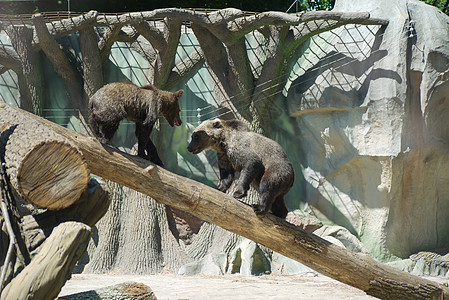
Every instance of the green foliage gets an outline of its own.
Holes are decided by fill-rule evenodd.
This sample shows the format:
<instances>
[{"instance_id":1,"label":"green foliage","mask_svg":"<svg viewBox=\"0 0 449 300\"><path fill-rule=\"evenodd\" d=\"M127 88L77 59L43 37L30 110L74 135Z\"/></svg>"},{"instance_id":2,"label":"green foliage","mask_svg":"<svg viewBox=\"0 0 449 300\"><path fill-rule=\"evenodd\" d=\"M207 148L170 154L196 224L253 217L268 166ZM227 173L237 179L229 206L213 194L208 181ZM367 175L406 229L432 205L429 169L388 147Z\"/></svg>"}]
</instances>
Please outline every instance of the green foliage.
<instances>
[{"instance_id":1,"label":"green foliage","mask_svg":"<svg viewBox=\"0 0 449 300\"><path fill-rule=\"evenodd\" d=\"M448 14L449 12L449 0L420 0L424 2L426 2L425 3L436 7L442 11L446 14Z\"/></svg>"}]
</instances>

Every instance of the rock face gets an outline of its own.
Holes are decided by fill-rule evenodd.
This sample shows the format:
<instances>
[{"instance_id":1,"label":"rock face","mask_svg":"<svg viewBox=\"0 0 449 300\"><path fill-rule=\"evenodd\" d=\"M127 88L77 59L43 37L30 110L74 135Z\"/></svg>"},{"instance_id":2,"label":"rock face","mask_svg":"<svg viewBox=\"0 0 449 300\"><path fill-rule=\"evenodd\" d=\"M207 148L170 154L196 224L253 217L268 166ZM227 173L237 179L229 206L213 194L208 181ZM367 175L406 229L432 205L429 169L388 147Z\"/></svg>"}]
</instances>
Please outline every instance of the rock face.
<instances>
[{"instance_id":1,"label":"rock face","mask_svg":"<svg viewBox=\"0 0 449 300\"><path fill-rule=\"evenodd\" d=\"M300 129L304 156L303 175L306 181L307 200L319 218L343 226L360 239L366 249L378 259L385 261L408 257L411 253L443 247L449 242L449 190L447 186L449 172L445 165L449 163L449 117L449 83L448 79L449 61L449 18L435 8L416 0L376 1L337 0L334 10L350 12L369 11L372 18L388 18L389 26L346 26L313 38L296 65L288 94L291 115L296 117Z\"/></svg>"}]
</instances>

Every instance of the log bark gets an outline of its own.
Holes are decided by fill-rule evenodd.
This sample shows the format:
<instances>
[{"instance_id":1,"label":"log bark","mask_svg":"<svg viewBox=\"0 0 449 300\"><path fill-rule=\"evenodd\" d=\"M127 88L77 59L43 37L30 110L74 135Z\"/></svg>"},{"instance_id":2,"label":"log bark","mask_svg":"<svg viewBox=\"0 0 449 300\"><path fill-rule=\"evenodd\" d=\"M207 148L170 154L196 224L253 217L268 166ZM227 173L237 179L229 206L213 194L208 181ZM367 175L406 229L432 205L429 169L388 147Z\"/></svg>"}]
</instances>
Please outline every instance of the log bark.
<instances>
[{"instance_id":1,"label":"log bark","mask_svg":"<svg viewBox=\"0 0 449 300\"><path fill-rule=\"evenodd\" d=\"M85 190L90 179L90 173L82 154L72 143L50 129L30 119L25 118L19 119L2 111L0 115L0 133L2 134L0 142L0 151L4 157L7 171L12 185L26 201L38 207L56 210L66 208L79 200L81 195Z\"/></svg>"},{"instance_id":2,"label":"log bark","mask_svg":"<svg viewBox=\"0 0 449 300\"><path fill-rule=\"evenodd\" d=\"M5 280L5 286L20 272L30 263L30 256L34 258L43 249L42 244L52 233L55 227L63 223L72 221L81 222L89 226L93 226L107 211L110 201L109 195L104 189L104 184L100 183L96 180L92 179L89 184L87 190L83 193L79 202L65 209L57 211L46 210L45 212L34 215L25 215L20 218L16 217L17 213L11 213L12 219L12 226L16 228L13 235L9 229L6 233L4 227L0 234L5 237L7 233L10 238L16 235L15 250L9 262L5 256L6 250L6 244L3 244L3 237L1 240L3 245L0 245L0 264L3 263L0 269ZM13 203L13 192L6 187L7 180L3 176L1 190L2 206L6 203ZM57 285L50 287L43 287L48 293L50 288L56 289L53 294L57 294L61 287ZM0 226L7 215L2 209L2 214L0 217ZM72 273L73 264L66 269L67 274ZM53 265L49 265L46 271L51 274ZM15 204L11 204L9 210L14 211ZM84 243L86 241L78 241ZM77 247L73 245L70 247Z\"/></svg>"},{"instance_id":3,"label":"log bark","mask_svg":"<svg viewBox=\"0 0 449 300\"><path fill-rule=\"evenodd\" d=\"M106 212L110 203L110 199L108 193L96 180L92 179L87 189L82 195L79 202L65 209L54 211L48 210L40 214L34 215L24 215L21 221L22 234L25 245L29 253L35 250L48 238L54 227L64 222L73 221L81 222L91 227L95 225Z\"/></svg>"},{"instance_id":4,"label":"log bark","mask_svg":"<svg viewBox=\"0 0 449 300\"><path fill-rule=\"evenodd\" d=\"M62 300L77 300L92 299L111 300L118 299L127 300L125 299L133 300L137 299L144 300L157 300L155 295L151 288L144 284L136 282L125 282L113 286L107 287L101 289L88 291L64 296L57 299Z\"/></svg>"},{"instance_id":5,"label":"log bark","mask_svg":"<svg viewBox=\"0 0 449 300\"><path fill-rule=\"evenodd\" d=\"M127 154L107 145L102 145L96 139L69 130L51 122L1 102L0 110L4 114L13 115L20 119L31 118L43 125L51 128L77 145L82 152L92 172L104 178L118 183L150 196L159 202L187 212L199 218L257 242L277 252L300 262L325 275L360 289L371 295L384 299L438 299L442 297L449 297L449 289L439 284L404 272L382 264L367 255L352 252L328 242L311 233L295 226L270 214L262 217L255 216L252 208L217 190L190 179L177 175L137 157Z\"/></svg>"},{"instance_id":6,"label":"log bark","mask_svg":"<svg viewBox=\"0 0 449 300\"><path fill-rule=\"evenodd\" d=\"M32 260L4 289L1 294L1 300L6 299L54 299L58 294L60 290L70 276L74 266L86 249L90 236L90 227L84 224L76 222L66 222L55 228L49 238L42 244L42 248L36 256Z\"/></svg>"}]
</instances>

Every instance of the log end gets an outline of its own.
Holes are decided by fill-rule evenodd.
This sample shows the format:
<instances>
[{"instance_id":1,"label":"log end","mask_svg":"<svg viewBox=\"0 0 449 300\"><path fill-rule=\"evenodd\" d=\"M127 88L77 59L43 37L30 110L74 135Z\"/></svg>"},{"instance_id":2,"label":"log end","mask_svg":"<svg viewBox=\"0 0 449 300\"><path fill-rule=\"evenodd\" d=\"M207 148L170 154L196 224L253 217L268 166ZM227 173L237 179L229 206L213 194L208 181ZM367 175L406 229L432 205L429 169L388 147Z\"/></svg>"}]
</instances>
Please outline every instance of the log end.
<instances>
[{"instance_id":1,"label":"log end","mask_svg":"<svg viewBox=\"0 0 449 300\"><path fill-rule=\"evenodd\" d=\"M38 207L53 210L59 210L67 207L75 203L79 200L82 193L86 190L90 177L90 173L85 160L81 152L73 146L67 143L59 141L48 141L35 146L23 159L19 167L18 174L18 189L22 196L30 203Z\"/></svg>"}]
</instances>

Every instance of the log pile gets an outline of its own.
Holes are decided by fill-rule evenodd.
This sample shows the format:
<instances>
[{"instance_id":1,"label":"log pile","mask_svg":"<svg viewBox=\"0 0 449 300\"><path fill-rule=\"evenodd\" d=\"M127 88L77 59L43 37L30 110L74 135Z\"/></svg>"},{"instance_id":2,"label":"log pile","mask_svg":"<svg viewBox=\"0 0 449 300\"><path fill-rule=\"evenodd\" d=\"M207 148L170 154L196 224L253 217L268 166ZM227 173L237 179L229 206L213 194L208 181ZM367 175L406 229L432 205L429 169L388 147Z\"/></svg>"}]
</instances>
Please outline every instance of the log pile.
<instances>
[{"instance_id":1,"label":"log pile","mask_svg":"<svg viewBox=\"0 0 449 300\"><path fill-rule=\"evenodd\" d=\"M328 242L315 235L271 215L259 217L254 214L252 208L212 188L184 177L177 175L140 158L129 155L109 146L100 144L96 139L74 132L41 118L0 102L0 110L6 115L24 119L30 118L54 131L69 140L81 151L92 173L126 186L150 196L159 202L187 212L205 221L211 222L239 235L246 237L271 249L306 265L325 275L360 289L371 295L384 299L441 299L449 296L449 289L435 282L414 276L377 262L367 255L352 252Z\"/></svg>"}]
</instances>

